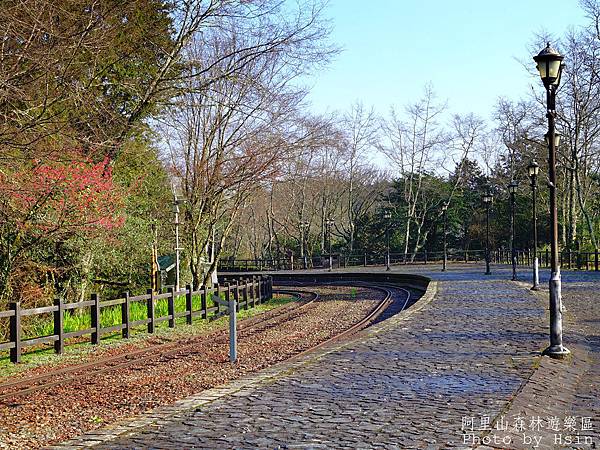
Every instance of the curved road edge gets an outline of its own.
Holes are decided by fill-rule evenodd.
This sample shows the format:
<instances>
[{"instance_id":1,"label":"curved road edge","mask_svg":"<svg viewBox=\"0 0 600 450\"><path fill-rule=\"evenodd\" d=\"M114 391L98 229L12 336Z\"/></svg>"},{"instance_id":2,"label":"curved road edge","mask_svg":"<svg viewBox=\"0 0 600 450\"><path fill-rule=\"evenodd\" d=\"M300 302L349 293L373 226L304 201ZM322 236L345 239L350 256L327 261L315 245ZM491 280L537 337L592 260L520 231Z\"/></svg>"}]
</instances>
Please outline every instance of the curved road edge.
<instances>
[{"instance_id":1,"label":"curved road edge","mask_svg":"<svg viewBox=\"0 0 600 450\"><path fill-rule=\"evenodd\" d=\"M387 274L370 279L370 276L381 274L368 274L364 273L318 274L319 281L324 281L328 278L338 280L342 279L351 280L351 277L368 278L368 281L397 282L417 290L424 291L423 295L411 306L397 315L358 332L350 338L332 342L312 352L298 355L255 373L238 379L219 387L206 390L168 405L162 406L132 418L126 419L46 448L51 449L77 449L90 448L100 444L105 444L116 439L134 435L138 430L165 420L175 418L180 415L195 409L200 409L221 398L273 382L282 377L290 374L307 365L318 361L329 354L367 337L379 333L395 326L400 322L407 320L415 313L423 309L435 299L437 291L437 282L421 275Z\"/></svg>"}]
</instances>

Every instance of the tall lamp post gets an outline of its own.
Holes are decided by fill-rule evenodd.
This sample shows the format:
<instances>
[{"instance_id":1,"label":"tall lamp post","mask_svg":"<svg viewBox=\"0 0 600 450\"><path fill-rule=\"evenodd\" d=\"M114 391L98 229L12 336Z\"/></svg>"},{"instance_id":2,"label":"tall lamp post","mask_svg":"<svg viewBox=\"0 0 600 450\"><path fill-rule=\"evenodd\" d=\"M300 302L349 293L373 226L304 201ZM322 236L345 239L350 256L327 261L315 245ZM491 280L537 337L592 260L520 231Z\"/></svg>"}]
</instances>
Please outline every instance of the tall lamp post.
<instances>
[{"instance_id":1,"label":"tall lamp post","mask_svg":"<svg viewBox=\"0 0 600 450\"><path fill-rule=\"evenodd\" d=\"M333 258L332 257L332 228L334 224L334 220L330 218L328 218L325 223L325 224L327 228L328 241L329 261L329 266L328 271L332 271Z\"/></svg>"},{"instance_id":2,"label":"tall lamp post","mask_svg":"<svg viewBox=\"0 0 600 450\"><path fill-rule=\"evenodd\" d=\"M386 221L386 271L390 271L390 236L389 231L390 227L390 223L392 216L391 212L389 210L385 210L383 216L383 217Z\"/></svg>"},{"instance_id":3,"label":"tall lamp post","mask_svg":"<svg viewBox=\"0 0 600 450\"><path fill-rule=\"evenodd\" d=\"M443 213L443 260L442 271L446 271L447 261L447 215L448 203L444 203L441 208Z\"/></svg>"},{"instance_id":4,"label":"tall lamp post","mask_svg":"<svg viewBox=\"0 0 600 450\"><path fill-rule=\"evenodd\" d=\"M305 221L301 221L300 223L301 235L301 248L303 259L303 267L305 270L308 268L307 259L306 237L309 225L309 222Z\"/></svg>"},{"instance_id":5,"label":"tall lamp post","mask_svg":"<svg viewBox=\"0 0 600 450\"><path fill-rule=\"evenodd\" d=\"M556 108L555 103L557 89L560 83L564 57L551 47L549 42L546 47L537 55L533 57L538 69L547 94L547 110L548 128L547 139L549 155L548 162L549 188L551 224L550 230L551 252L551 277L549 283L550 296L549 300L550 316L550 346L544 350L544 354L554 358L563 358L571 352L562 344L562 313L561 280L558 247L558 220L556 186L556 150L559 138L555 131Z\"/></svg>"},{"instance_id":6,"label":"tall lamp post","mask_svg":"<svg viewBox=\"0 0 600 450\"><path fill-rule=\"evenodd\" d=\"M532 290L539 290L539 262L537 254L538 245L537 222L537 178L539 171L539 166L536 161L532 161L528 168L528 173L531 182L530 184L532 191L532 217L533 239L534 256L533 259L533 283Z\"/></svg>"},{"instance_id":7,"label":"tall lamp post","mask_svg":"<svg viewBox=\"0 0 600 450\"><path fill-rule=\"evenodd\" d=\"M513 281L517 280L517 258L515 246L515 197L518 187L518 181L512 180L508 187L510 195L510 221L511 235L510 239L511 247L512 278Z\"/></svg>"},{"instance_id":8,"label":"tall lamp post","mask_svg":"<svg viewBox=\"0 0 600 450\"><path fill-rule=\"evenodd\" d=\"M485 275L491 275L490 266L490 245L489 241L490 221L490 207L493 200L492 194L489 191L481 197L486 206L486 241L485 254L486 270Z\"/></svg>"}]
</instances>

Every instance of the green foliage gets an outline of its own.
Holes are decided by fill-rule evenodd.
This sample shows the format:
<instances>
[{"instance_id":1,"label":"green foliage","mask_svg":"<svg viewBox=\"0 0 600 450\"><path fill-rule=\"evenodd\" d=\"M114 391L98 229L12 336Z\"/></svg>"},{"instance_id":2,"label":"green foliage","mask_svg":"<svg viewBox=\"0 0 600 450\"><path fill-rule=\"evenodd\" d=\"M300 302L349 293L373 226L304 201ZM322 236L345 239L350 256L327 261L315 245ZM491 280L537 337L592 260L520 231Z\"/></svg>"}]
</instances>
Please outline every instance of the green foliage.
<instances>
[{"instance_id":1,"label":"green foliage","mask_svg":"<svg viewBox=\"0 0 600 450\"><path fill-rule=\"evenodd\" d=\"M93 272L97 287L104 297L113 297L125 290L135 293L143 293L150 285L151 260L153 236L152 225L156 226L158 234L158 253L163 254L172 252L173 245L172 218L172 194L167 175L158 158L157 151L151 144L149 138L142 136L128 143L115 166L115 178L128 194L125 199L126 211L126 220L124 226L108 238L97 243L93 251L94 255Z\"/></svg>"}]
</instances>

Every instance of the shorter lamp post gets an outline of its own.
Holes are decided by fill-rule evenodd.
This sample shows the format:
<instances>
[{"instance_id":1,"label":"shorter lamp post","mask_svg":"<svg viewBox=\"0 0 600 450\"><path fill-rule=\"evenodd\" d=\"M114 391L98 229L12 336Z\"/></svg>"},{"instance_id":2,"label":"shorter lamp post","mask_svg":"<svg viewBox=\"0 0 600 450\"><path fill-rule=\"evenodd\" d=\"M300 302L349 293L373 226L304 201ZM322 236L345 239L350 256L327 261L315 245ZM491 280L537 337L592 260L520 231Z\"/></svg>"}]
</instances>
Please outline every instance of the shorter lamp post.
<instances>
[{"instance_id":1,"label":"shorter lamp post","mask_svg":"<svg viewBox=\"0 0 600 450\"><path fill-rule=\"evenodd\" d=\"M442 271L446 271L447 261L447 215L448 203L444 203L441 208L443 213L443 260Z\"/></svg>"},{"instance_id":2,"label":"shorter lamp post","mask_svg":"<svg viewBox=\"0 0 600 450\"><path fill-rule=\"evenodd\" d=\"M390 210L385 210L387 211L384 211L383 217L386 221L386 271L390 271L390 235L389 233L390 223L392 216Z\"/></svg>"},{"instance_id":3,"label":"shorter lamp post","mask_svg":"<svg viewBox=\"0 0 600 450\"><path fill-rule=\"evenodd\" d=\"M325 224L327 228L328 241L329 261L329 266L328 271L332 271L333 258L332 257L332 228L334 224L334 220L330 218L328 218L325 223Z\"/></svg>"},{"instance_id":4,"label":"shorter lamp post","mask_svg":"<svg viewBox=\"0 0 600 450\"><path fill-rule=\"evenodd\" d=\"M538 245L537 222L537 178L539 171L539 164L535 161L533 161L528 167L528 173L531 181L530 185L532 190L532 217L533 239L533 246L534 250L533 261L533 283L532 290L539 290L539 262L537 254Z\"/></svg>"},{"instance_id":5,"label":"shorter lamp post","mask_svg":"<svg viewBox=\"0 0 600 450\"><path fill-rule=\"evenodd\" d=\"M179 216L180 210L178 206L186 202L185 200L180 198L174 192L173 201L174 224L175 228L175 254L176 258L175 265L175 274L176 278L175 283L175 292L178 292L180 287L180 251L184 249L180 247L179 236Z\"/></svg>"},{"instance_id":6,"label":"shorter lamp post","mask_svg":"<svg viewBox=\"0 0 600 450\"><path fill-rule=\"evenodd\" d=\"M301 221L300 224L301 234L302 234L301 238L302 242L301 243L301 247L303 259L303 268L306 270L308 267L307 261L307 257L306 253L307 253L306 243L307 237L306 239L308 229L310 224L306 221Z\"/></svg>"},{"instance_id":7,"label":"shorter lamp post","mask_svg":"<svg viewBox=\"0 0 600 450\"><path fill-rule=\"evenodd\" d=\"M483 195L482 199L486 206L486 241L485 254L486 270L485 275L491 275L490 266L490 246L489 242L490 220L490 207L492 203L493 199L492 195L489 191Z\"/></svg>"},{"instance_id":8,"label":"shorter lamp post","mask_svg":"<svg viewBox=\"0 0 600 450\"><path fill-rule=\"evenodd\" d=\"M515 246L515 196L518 189L518 181L512 180L508 187L510 195L510 220L511 236L510 235L511 248L512 277L513 281L517 280L517 258Z\"/></svg>"}]
</instances>

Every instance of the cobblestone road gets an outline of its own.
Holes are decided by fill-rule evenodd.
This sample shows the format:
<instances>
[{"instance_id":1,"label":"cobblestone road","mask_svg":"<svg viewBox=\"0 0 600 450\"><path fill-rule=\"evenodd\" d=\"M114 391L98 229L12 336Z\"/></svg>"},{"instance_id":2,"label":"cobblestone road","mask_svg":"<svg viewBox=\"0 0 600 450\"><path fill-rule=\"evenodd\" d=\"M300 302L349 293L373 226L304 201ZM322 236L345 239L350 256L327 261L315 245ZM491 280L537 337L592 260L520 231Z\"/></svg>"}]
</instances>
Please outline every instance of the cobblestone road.
<instances>
[{"instance_id":1,"label":"cobblestone road","mask_svg":"<svg viewBox=\"0 0 600 450\"><path fill-rule=\"evenodd\" d=\"M96 448L431 448L464 447L463 417L495 419L532 374L547 339L545 312L539 300L526 290L500 277L484 277L477 268L466 270L458 268L444 274L432 273L441 279L438 295L432 302L405 320L395 318L378 325L366 335L333 352L293 367L283 375L242 389L186 412L179 412Z\"/></svg>"},{"instance_id":2,"label":"cobblestone road","mask_svg":"<svg viewBox=\"0 0 600 450\"><path fill-rule=\"evenodd\" d=\"M495 447L512 449L529 448L545 449L568 448L598 448L600 444L600 304L596 294L600 286L600 274L591 272L564 272L563 275L563 302L566 308L564 316L564 343L572 351L572 357L562 361L542 358L538 369L505 413L508 423L513 424L515 419L519 417L523 418L524 431L516 432L513 426L509 432L494 432L490 437L510 438L512 444ZM543 289L538 295L543 305L548 302L548 292L544 283ZM534 424L539 418L543 419L539 427ZM549 275L545 270L543 276L545 282ZM524 444L530 440L529 446Z\"/></svg>"}]
</instances>

